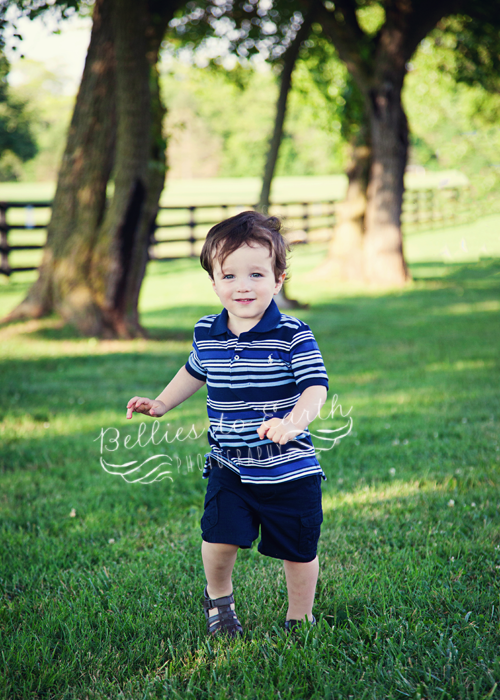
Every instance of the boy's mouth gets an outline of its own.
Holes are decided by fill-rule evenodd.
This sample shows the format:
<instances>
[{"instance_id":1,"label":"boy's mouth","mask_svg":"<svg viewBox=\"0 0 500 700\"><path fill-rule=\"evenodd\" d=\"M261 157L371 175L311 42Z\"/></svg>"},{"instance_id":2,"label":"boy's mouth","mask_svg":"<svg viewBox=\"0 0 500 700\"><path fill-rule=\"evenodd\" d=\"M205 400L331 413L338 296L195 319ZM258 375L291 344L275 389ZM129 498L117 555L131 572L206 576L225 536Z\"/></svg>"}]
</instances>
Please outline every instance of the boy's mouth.
<instances>
[{"instance_id":1,"label":"boy's mouth","mask_svg":"<svg viewBox=\"0 0 500 700\"><path fill-rule=\"evenodd\" d=\"M240 298L242 299L237 299L235 300L236 302L246 304L251 302L255 300L251 298Z\"/></svg>"}]
</instances>

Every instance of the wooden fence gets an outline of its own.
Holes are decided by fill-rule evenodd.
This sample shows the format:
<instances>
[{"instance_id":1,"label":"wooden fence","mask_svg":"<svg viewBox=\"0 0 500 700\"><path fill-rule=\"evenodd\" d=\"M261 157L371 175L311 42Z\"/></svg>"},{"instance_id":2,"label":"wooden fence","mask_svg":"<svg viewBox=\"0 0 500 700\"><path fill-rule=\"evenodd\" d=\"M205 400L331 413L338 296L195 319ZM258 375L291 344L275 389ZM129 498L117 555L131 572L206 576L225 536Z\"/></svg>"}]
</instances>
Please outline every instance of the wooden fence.
<instances>
[{"instance_id":1,"label":"wooden fence","mask_svg":"<svg viewBox=\"0 0 500 700\"><path fill-rule=\"evenodd\" d=\"M252 209L253 205L232 205L224 204L181 207L161 206L150 239L149 260L169 260L197 256L210 227L219 221L245 210ZM0 202L0 273L8 276L12 273L37 269L45 240L47 224L50 217L51 202ZM439 189L406 190L403 203L403 232L409 234L420 229L457 222L467 208L467 188L451 187ZM287 232L287 237L291 243L328 242L332 237L336 221L336 201L323 202L289 202L272 204L270 213L282 218Z\"/></svg>"}]
</instances>

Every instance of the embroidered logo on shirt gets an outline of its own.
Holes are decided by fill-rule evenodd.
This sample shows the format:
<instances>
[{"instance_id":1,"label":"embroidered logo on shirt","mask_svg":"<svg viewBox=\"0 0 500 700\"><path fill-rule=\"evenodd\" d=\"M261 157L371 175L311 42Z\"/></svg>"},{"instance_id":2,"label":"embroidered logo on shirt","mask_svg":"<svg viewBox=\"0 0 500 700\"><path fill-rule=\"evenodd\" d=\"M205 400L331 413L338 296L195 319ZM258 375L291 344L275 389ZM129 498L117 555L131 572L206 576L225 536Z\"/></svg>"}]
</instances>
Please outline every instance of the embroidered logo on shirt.
<instances>
[{"instance_id":1,"label":"embroidered logo on shirt","mask_svg":"<svg viewBox=\"0 0 500 700\"><path fill-rule=\"evenodd\" d=\"M272 364L273 360L272 358L272 354L271 353L268 357L268 364Z\"/></svg>"}]
</instances>

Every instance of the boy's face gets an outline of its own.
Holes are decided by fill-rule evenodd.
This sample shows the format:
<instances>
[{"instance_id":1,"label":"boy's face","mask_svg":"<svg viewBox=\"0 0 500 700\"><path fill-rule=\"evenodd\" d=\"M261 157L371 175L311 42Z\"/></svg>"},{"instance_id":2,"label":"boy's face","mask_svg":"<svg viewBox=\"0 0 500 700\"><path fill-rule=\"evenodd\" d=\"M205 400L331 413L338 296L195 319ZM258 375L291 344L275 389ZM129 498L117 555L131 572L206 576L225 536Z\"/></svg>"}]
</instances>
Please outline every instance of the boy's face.
<instances>
[{"instance_id":1,"label":"boy's face","mask_svg":"<svg viewBox=\"0 0 500 700\"><path fill-rule=\"evenodd\" d=\"M272 299L280 291L286 273L281 274L279 281L276 283L272 258L268 248L260 245L243 245L224 259L223 270L219 261L214 259L212 284L215 292L228 312L228 326L233 333L238 334L249 330L257 324L264 314Z\"/></svg>"}]
</instances>

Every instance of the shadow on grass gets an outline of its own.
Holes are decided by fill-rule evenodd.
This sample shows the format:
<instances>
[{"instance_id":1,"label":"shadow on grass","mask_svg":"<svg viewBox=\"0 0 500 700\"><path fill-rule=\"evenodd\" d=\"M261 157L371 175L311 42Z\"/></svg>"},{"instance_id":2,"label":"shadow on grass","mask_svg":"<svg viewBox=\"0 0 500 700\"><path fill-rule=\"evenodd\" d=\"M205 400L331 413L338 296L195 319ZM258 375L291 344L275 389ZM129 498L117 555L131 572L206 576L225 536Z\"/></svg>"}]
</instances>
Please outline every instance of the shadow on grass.
<instances>
[{"instance_id":1,"label":"shadow on grass","mask_svg":"<svg viewBox=\"0 0 500 700\"><path fill-rule=\"evenodd\" d=\"M146 313L142 315L142 321L147 332L147 336L146 340L160 341L187 342L192 341L193 335L193 331L186 330L181 328L168 328L164 326L155 326L147 323L148 316L157 318L160 315L170 322L177 315L170 309L166 309L156 313ZM88 340L88 336L83 335L77 328L69 324L63 325L50 328L40 328L39 330L29 333L29 337L36 339L56 341L71 340Z\"/></svg>"},{"instance_id":2,"label":"shadow on grass","mask_svg":"<svg viewBox=\"0 0 500 700\"><path fill-rule=\"evenodd\" d=\"M218 313L219 309L207 307L191 306L184 305L176 307L167 306L162 309L141 313L141 321L148 335L147 340L183 342L192 341L194 324L201 316L211 313ZM37 327L33 328L34 322L29 326L25 320L14 323L0 323L0 329L12 328L13 334L18 326L18 331L17 335L28 339L58 341L90 340L73 325L63 323L59 317L52 315L41 320ZM158 324L159 319L163 320L164 324ZM100 342L96 337L95 341Z\"/></svg>"},{"instance_id":3,"label":"shadow on grass","mask_svg":"<svg viewBox=\"0 0 500 700\"><path fill-rule=\"evenodd\" d=\"M461 262L430 261L413 262L409 265L412 275L416 272L418 277L418 271L422 269L445 269L446 275L440 275L435 279L440 281L455 278L471 279L483 277L488 277L500 273L500 259L492 257L482 257L479 262L475 263ZM430 280L430 277L425 277L426 280Z\"/></svg>"},{"instance_id":4,"label":"shadow on grass","mask_svg":"<svg viewBox=\"0 0 500 700\"><path fill-rule=\"evenodd\" d=\"M463 393L466 381L474 394L481 385L489 391L494 385L493 374L498 371L497 352L500 330L497 307L500 284L500 260L491 260L475 265L460 266L436 287L415 288L378 296L353 296L325 302L300 312L300 316L311 324L319 343L331 381L330 395L341 387L343 395L359 396L361 391L377 400L381 391L434 391L436 395L426 406L444 401L451 392ZM27 415L41 422L70 410L87 416L95 411L120 411L132 395L158 394L187 360L194 322L207 313L207 307L186 305L145 313L143 319L152 339L175 344L161 353L154 344L134 350L125 342L89 340L74 356L56 355L28 358L10 357L0 362L0 372L3 393L10 398L3 418ZM17 336L28 344L31 339L61 341L86 340L69 326L53 327L53 318L49 327L23 331L22 323ZM455 402L455 410L466 410L468 398L464 396ZM358 381L368 374L375 376L368 381ZM123 352L112 351L121 345ZM164 326L158 323L159 318L164 319ZM467 361L469 366L457 366Z\"/></svg>"}]
</instances>

